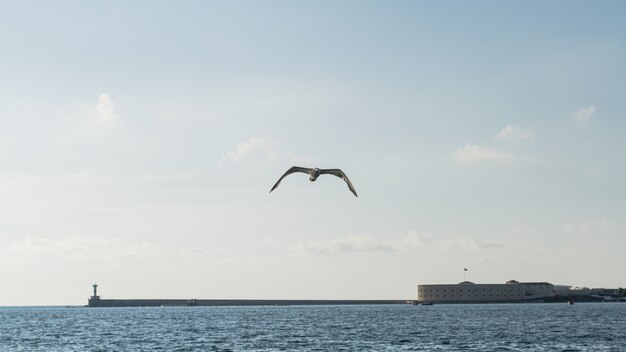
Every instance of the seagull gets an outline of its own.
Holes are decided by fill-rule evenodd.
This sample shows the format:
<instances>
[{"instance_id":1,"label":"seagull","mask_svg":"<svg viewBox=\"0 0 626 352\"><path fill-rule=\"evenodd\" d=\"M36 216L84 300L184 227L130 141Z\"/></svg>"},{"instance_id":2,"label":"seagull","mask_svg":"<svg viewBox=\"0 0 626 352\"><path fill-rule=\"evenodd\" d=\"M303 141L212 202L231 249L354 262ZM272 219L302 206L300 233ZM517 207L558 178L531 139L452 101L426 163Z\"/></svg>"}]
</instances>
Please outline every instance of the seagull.
<instances>
[{"instance_id":1,"label":"seagull","mask_svg":"<svg viewBox=\"0 0 626 352\"><path fill-rule=\"evenodd\" d=\"M358 197L355 189L346 175L342 170L338 169L326 169L312 168L308 168L293 166L284 173L278 180L275 184L270 191L270 194L279 185L283 178L293 173L299 172L309 174L309 181L313 182L321 175L325 174L329 174L334 175L340 178L346 182L350 191L357 197Z\"/></svg>"}]
</instances>

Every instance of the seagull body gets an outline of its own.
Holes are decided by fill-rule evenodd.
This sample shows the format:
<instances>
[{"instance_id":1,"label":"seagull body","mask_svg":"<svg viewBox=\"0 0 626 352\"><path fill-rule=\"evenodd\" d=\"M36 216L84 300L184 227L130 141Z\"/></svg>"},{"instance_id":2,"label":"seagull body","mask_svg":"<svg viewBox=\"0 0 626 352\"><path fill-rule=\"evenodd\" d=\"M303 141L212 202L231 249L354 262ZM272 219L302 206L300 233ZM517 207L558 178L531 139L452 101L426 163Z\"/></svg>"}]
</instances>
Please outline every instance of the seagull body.
<instances>
[{"instance_id":1,"label":"seagull body","mask_svg":"<svg viewBox=\"0 0 626 352\"><path fill-rule=\"evenodd\" d=\"M348 178L342 170L338 169L326 169L312 168L308 168L293 166L285 172L275 184L270 191L270 194L279 185L283 178L293 173L299 172L304 173L309 175L309 181L313 182L321 175L325 174L329 174L334 175L340 178L345 181L349 189L354 195L358 197L356 191Z\"/></svg>"}]
</instances>

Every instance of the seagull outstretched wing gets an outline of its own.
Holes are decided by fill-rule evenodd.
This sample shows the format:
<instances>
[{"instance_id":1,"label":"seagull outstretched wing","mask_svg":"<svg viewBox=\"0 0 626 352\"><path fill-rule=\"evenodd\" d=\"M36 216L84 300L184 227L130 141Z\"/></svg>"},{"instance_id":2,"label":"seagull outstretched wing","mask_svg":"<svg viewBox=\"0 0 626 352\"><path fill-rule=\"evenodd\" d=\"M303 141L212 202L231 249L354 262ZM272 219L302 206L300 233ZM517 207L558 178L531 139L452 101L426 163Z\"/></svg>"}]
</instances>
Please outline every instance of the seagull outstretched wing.
<instances>
[{"instance_id":1,"label":"seagull outstretched wing","mask_svg":"<svg viewBox=\"0 0 626 352\"><path fill-rule=\"evenodd\" d=\"M350 191L357 197L358 197L357 193L355 189L349 179L344 172L340 169L321 169L319 174L329 174L334 175L340 178L346 182Z\"/></svg>"},{"instance_id":2,"label":"seagull outstretched wing","mask_svg":"<svg viewBox=\"0 0 626 352\"><path fill-rule=\"evenodd\" d=\"M272 188L271 187L270 193L279 185L283 178L293 173L300 172L308 174L310 174L310 173L312 169L310 168L305 168L301 167L293 166L284 173L278 180Z\"/></svg>"}]
</instances>

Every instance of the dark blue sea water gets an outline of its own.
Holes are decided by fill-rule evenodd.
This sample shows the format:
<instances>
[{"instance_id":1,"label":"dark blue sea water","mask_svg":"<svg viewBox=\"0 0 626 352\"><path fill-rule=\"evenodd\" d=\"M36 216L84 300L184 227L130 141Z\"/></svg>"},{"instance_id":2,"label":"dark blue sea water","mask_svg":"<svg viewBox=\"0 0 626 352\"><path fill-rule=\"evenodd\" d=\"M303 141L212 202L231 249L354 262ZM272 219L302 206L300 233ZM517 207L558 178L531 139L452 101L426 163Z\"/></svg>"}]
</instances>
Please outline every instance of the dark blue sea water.
<instances>
[{"instance_id":1,"label":"dark blue sea water","mask_svg":"<svg viewBox=\"0 0 626 352\"><path fill-rule=\"evenodd\" d=\"M404 305L243 307L122 308L75 308L53 307L0 308L0 351L414 351L425 350L468 351L626 351L626 303L579 303L572 305L554 303L550 304L508 304L416 306Z\"/></svg>"}]
</instances>

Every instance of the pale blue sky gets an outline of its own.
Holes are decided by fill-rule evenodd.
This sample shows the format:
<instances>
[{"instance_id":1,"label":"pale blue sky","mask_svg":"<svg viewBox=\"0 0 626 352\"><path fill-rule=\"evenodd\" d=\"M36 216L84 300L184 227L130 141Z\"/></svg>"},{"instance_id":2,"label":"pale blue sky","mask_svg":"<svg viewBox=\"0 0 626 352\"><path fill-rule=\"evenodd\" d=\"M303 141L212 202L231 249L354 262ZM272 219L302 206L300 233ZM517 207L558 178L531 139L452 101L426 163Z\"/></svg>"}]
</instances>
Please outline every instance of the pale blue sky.
<instances>
[{"instance_id":1,"label":"pale blue sky","mask_svg":"<svg viewBox=\"0 0 626 352\"><path fill-rule=\"evenodd\" d=\"M626 277L620 269L626 265L626 155L626 5L622 2L529 1L521 2L404 1L125 2L1 2L0 21L0 265L0 305L82 304L96 280L104 297L231 298L415 298L417 283L447 283L461 281L464 267L470 268L468 278L477 282L542 281L579 286L626 286ZM311 184L304 175L288 177L272 195L267 193L278 177L291 165L343 168L361 196L355 199L340 180L325 177ZM46 295L35 289L46 284Z\"/></svg>"}]
</instances>

